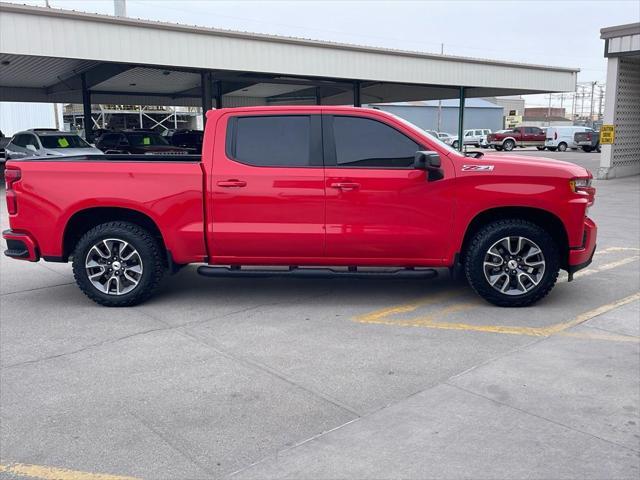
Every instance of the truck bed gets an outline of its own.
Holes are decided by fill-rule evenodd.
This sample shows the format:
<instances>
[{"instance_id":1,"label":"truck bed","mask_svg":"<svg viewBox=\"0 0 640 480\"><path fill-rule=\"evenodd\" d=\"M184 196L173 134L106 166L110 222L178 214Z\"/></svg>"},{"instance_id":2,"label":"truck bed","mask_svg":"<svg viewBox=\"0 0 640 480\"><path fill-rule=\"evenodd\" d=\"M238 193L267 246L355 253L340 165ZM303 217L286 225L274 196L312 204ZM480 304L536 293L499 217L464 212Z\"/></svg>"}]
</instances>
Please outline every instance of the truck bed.
<instances>
[{"instance_id":1,"label":"truck bed","mask_svg":"<svg viewBox=\"0 0 640 480\"><path fill-rule=\"evenodd\" d=\"M162 234L164 243L177 263L200 262L207 256L204 241L203 171L199 155L88 155L44 158L36 157L9 161L12 165L20 168L22 180L16 186L19 213L12 218L12 230L30 232L39 242L38 246L41 257L64 260L71 252L65 247L63 233L70 220L79 213L87 216L83 222L100 215L104 209L130 209L142 213L155 223Z\"/></svg>"},{"instance_id":2,"label":"truck bed","mask_svg":"<svg viewBox=\"0 0 640 480\"><path fill-rule=\"evenodd\" d=\"M93 155L78 155L59 157L29 157L13 161L25 162L36 161L41 162L45 161L50 162L102 162L109 161L120 162L124 161L129 162L201 162L201 155L183 154L95 154Z\"/></svg>"}]
</instances>

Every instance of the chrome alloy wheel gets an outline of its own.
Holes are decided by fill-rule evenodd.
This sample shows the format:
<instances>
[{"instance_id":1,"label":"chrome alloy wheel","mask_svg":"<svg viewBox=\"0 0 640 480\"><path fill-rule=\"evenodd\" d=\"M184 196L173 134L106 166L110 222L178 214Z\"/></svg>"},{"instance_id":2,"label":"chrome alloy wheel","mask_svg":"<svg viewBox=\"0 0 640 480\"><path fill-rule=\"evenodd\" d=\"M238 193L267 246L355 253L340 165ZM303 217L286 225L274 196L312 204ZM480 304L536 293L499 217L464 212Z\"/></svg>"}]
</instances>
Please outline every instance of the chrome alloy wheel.
<instances>
[{"instance_id":1,"label":"chrome alloy wheel","mask_svg":"<svg viewBox=\"0 0 640 480\"><path fill-rule=\"evenodd\" d=\"M117 296L127 294L137 287L142 277L143 271L143 264L139 253L132 245L122 239L110 238L99 241L90 248L85 260L85 267L88 278L96 289L105 294Z\"/></svg>"},{"instance_id":2,"label":"chrome alloy wheel","mask_svg":"<svg viewBox=\"0 0 640 480\"><path fill-rule=\"evenodd\" d=\"M541 249L532 241L522 236L509 236L501 239L493 244L486 253L483 264L484 275L489 284L496 290L504 294L512 296L526 294L536 287L542 279L545 271L545 259Z\"/></svg>"}]
</instances>

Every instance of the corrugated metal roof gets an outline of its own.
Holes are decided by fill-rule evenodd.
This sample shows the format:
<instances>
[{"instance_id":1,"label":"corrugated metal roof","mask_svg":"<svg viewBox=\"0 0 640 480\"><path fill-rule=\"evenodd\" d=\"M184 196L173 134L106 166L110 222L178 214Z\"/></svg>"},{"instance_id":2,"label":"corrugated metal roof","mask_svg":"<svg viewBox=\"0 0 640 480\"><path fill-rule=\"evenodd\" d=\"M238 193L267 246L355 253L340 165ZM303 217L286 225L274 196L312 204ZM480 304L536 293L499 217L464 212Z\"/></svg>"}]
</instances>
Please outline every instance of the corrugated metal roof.
<instances>
[{"instance_id":1,"label":"corrugated metal roof","mask_svg":"<svg viewBox=\"0 0 640 480\"><path fill-rule=\"evenodd\" d=\"M362 101L366 103L404 100L448 98L455 96L459 85L467 87L467 98L534 93L574 91L577 77L575 69L449 56L223 30L76 12L64 10L0 3L0 54L11 60L11 65L0 69L0 99L7 101L78 102L81 98L78 78L68 86L64 79L96 66L102 71L115 67L112 77L98 75L100 83L90 85L97 98L113 98L112 92L125 96L127 104L154 96L165 105L191 105L198 97L183 98L182 92L198 86L201 71L214 72L214 78L241 92L246 86L263 84L280 86L254 88L261 94L305 91L299 87L306 83L310 92L316 85L324 91L323 104L350 103L353 99L350 82L361 81ZM171 71L171 75L163 77L163 70Z\"/></svg>"},{"instance_id":2,"label":"corrugated metal roof","mask_svg":"<svg viewBox=\"0 0 640 480\"><path fill-rule=\"evenodd\" d=\"M395 102L372 104L373 105L396 106L434 107L438 107L440 103L436 100L425 100L423 101ZM469 98L465 100L465 108L479 108L498 109L502 109L503 107L492 103L486 100L477 98ZM446 99L441 101L441 106L445 108L459 108L459 99Z\"/></svg>"},{"instance_id":3,"label":"corrugated metal roof","mask_svg":"<svg viewBox=\"0 0 640 480\"><path fill-rule=\"evenodd\" d=\"M44 8L36 6L21 5L4 2L0 2L0 8L6 11L15 11L29 14L67 18L71 18L156 29L171 30L218 36L227 36L235 38L251 39L301 45L362 51L389 53L396 55L405 55L444 60L473 62L505 66L516 66L568 72L579 72L578 68L572 68L492 60L469 57L465 57L406 50L385 48L296 37L275 35L251 32L230 30L193 25L121 17L54 8Z\"/></svg>"}]
</instances>

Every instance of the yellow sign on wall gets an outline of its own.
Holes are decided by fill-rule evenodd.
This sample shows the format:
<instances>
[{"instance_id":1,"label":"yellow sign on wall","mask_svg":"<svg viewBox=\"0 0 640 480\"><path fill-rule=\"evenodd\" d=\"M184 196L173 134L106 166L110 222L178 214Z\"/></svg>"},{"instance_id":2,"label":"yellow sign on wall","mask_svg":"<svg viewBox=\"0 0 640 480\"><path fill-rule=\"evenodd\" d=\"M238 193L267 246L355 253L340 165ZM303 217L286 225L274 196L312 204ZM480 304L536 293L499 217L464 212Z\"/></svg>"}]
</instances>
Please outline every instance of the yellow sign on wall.
<instances>
[{"instance_id":1,"label":"yellow sign on wall","mask_svg":"<svg viewBox=\"0 0 640 480\"><path fill-rule=\"evenodd\" d=\"M613 144L615 139L615 125L602 125L600 131L600 144Z\"/></svg>"}]
</instances>

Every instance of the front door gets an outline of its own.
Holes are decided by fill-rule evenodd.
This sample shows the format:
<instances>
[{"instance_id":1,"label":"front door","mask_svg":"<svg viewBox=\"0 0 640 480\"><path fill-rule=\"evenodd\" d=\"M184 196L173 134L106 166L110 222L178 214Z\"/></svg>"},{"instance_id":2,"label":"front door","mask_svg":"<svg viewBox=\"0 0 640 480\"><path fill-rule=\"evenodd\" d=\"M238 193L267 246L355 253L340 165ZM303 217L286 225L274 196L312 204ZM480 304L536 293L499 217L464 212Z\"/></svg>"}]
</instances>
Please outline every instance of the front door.
<instances>
[{"instance_id":1,"label":"front door","mask_svg":"<svg viewBox=\"0 0 640 480\"><path fill-rule=\"evenodd\" d=\"M212 263L232 263L257 264L282 263L295 264L299 259L323 257L324 251L325 196L321 138L320 115L275 114L225 116L217 124L216 138L227 140L215 142L213 169L210 179L209 216L209 247Z\"/></svg>"},{"instance_id":2,"label":"front door","mask_svg":"<svg viewBox=\"0 0 640 480\"><path fill-rule=\"evenodd\" d=\"M327 238L326 255L340 264L364 265L369 264L408 265L435 264L443 258L448 238L446 232L450 231L452 200L448 194L447 159L442 159L446 178L434 181L427 181L426 171L413 169L414 155L419 150L429 150L428 145L421 145L419 139L401 124L391 125L360 113L357 115L323 115L323 135L325 156L327 203Z\"/></svg>"}]
</instances>

